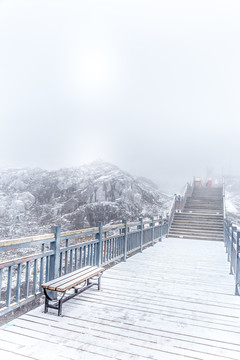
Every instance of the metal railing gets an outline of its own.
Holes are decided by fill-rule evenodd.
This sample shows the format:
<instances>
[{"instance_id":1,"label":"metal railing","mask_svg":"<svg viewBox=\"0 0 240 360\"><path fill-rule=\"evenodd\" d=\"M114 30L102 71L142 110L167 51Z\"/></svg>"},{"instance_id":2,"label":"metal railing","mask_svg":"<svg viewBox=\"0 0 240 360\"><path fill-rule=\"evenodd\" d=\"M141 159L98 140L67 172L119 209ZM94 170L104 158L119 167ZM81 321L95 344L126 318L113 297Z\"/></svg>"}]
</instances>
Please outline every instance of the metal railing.
<instances>
[{"instance_id":1,"label":"metal railing","mask_svg":"<svg viewBox=\"0 0 240 360\"><path fill-rule=\"evenodd\" d=\"M191 185L188 183L187 183L184 190L183 194L182 199L181 209L183 209L186 203L188 197L191 197L193 192L193 185Z\"/></svg>"},{"instance_id":2,"label":"metal railing","mask_svg":"<svg viewBox=\"0 0 240 360\"><path fill-rule=\"evenodd\" d=\"M234 275L235 281L235 295L240 295L240 232L237 227L232 224L229 220L225 219L224 220L224 244L226 248L226 251L228 255L228 260L230 264L230 275Z\"/></svg>"},{"instance_id":3,"label":"metal railing","mask_svg":"<svg viewBox=\"0 0 240 360\"><path fill-rule=\"evenodd\" d=\"M225 179L223 176L222 183L222 188L223 204L223 214L225 220L226 217L226 205L225 190Z\"/></svg>"},{"instance_id":4,"label":"metal railing","mask_svg":"<svg viewBox=\"0 0 240 360\"><path fill-rule=\"evenodd\" d=\"M175 195L172 201L168 217L169 229L171 225L173 220L174 215L176 211L176 195Z\"/></svg>"},{"instance_id":5,"label":"metal railing","mask_svg":"<svg viewBox=\"0 0 240 360\"><path fill-rule=\"evenodd\" d=\"M168 230L168 220L162 218L147 220L140 218L139 221L129 223L125 221L121 224L106 226L99 222L96 227L82 230L67 232L61 232L60 226L52 226L52 234L16 239L0 241L0 251L6 254L9 250L16 252L24 248L28 250L32 250L33 254L26 256L8 260L0 263L0 316L5 314L41 296L42 292L41 284L62 275L73 271L88 265L93 265L104 266L119 261L126 261L128 256L136 252L142 252L145 247L150 246L161 240L163 236L167 234Z\"/></svg>"}]
</instances>

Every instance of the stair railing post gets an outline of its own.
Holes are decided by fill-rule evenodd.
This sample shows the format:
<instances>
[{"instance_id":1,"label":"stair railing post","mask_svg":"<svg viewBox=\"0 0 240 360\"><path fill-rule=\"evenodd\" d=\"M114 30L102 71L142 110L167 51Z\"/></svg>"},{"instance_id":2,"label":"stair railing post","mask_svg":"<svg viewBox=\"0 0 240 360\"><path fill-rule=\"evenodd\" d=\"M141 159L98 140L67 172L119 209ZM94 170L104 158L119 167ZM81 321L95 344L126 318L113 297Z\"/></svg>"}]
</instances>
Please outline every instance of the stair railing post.
<instances>
[{"instance_id":1,"label":"stair railing post","mask_svg":"<svg viewBox=\"0 0 240 360\"><path fill-rule=\"evenodd\" d=\"M170 220L168 214L166 216L166 235L165 233L166 237L168 237L169 230L170 226Z\"/></svg>"},{"instance_id":2,"label":"stair railing post","mask_svg":"<svg viewBox=\"0 0 240 360\"><path fill-rule=\"evenodd\" d=\"M228 262L229 260L229 251L230 235L230 230L232 225L227 219L226 221L226 252L228 255Z\"/></svg>"},{"instance_id":3,"label":"stair railing post","mask_svg":"<svg viewBox=\"0 0 240 360\"><path fill-rule=\"evenodd\" d=\"M100 266L102 265L102 258L103 242L102 236L103 234L103 223L101 222L97 222L96 226L100 229L99 230L97 234L96 233L96 238L99 240L98 245L98 250L97 265Z\"/></svg>"},{"instance_id":4,"label":"stair railing post","mask_svg":"<svg viewBox=\"0 0 240 360\"><path fill-rule=\"evenodd\" d=\"M178 194L174 194L174 209L173 213L177 212L176 211L177 195Z\"/></svg>"},{"instance_id":5,"label":"stair railing post","mask_svg":"<svg viewBox=\"0 0 240 360\"><path fill-rule=\"evenodd\" d=\"M224 219L224 244L226 250L227 244L227 221L228 220Z\"/></svg>"},{"instance_id":6,"label":"stair railing post","mask_svg":"<svg viewBox=\"0 0 240 360\"><path fill-rule=\"evenodd\" d=\"M234 260L234 232L237 231L237 227L232 226L231 239L230 254L230 275L233 275L232 266L233 268Z\"/></svg>"},{"instance_id":7,"label":"stair railing post","mask_svg":"<svg viewBox=\"0 0 240 360\"><path fill-rule=\"evenodd\" d=\"M228 261L230 261L230 252L231 244L232 228L232 224L233 223L229 222L228 229L228 243L227 247L228 251Z\"/></svg>"},{"instance_id":8,"label":"stair railing post","mask_svg":"<svg viewBox=\"0 0 240 360\"><path fill-rule=\"evenodd\" d=\"M225 181L223 177L222 182L222 190L223 206L223 215L224 219L226 218L226 214L225 201Z\"/></svg>"},{"instance_id":9,"label":"stair railing post","mask_svg":"<svg viewBox=\"0 0 240 360\"><path fill-rule=\"evenodd\" d=\"M227 245L228 261L230 261L231 244L232 230L232 223L229 222L228 227L228 232Z\"/></svg>"},{"instance_id":10,"label":"stair railing post","mask_svg":"<svg viewBox=\"0 0 240 360\"><path fill-rule=\"evenodd\" d=\"M123 259L125 263L127 259L127 251L128 235L128 231L127 220L123 220L123 223L125 226L123 230L124 236L124 257Z\"/></svg>"},{"instance_id":11,"label":"stair railing post","mask_svg":"<svg viewBox=\"0 0 240 360\"><path fill-rule=\"evenodd\" d=\"M151 246L154 246L154 228L155 226L154 217L151 218L152 222L150 225L152 227L151 232Z\"/></svg>"},{"instance_id":12,"label":"stair railing post","mask_svg":"<svg viewBox=\"0 0 240 360\"><path fill-rule=\"evenodd\" d=\"M235 279L235 295L236 295L240 296L240 257L239 259L240 253L240 233L238 230L236 240L236 257L235 262L236 260L235 266L235 270L236 274Z\"/></svg>"},{"instance_id":13,"label":"stair railing post","mask_svg":"<svg viewBox=\"0 0 240 360\"><path fill-rule=\"evenodd\" d=\"M144 251L143 250L143 225L144 227L143 223L143 219L141 216L139 219L140 223L139 227L140 231L140 252Z\"/></svg>"},{"instance_id":14,"label":"stair railing post","mask_svg":"<svg viewBox=\"0 0 240 360\"><path fill-rule=\"evenodd\" d=\"M236 248L235 271L236 274L235 279L235 295L240 295L240 258L239 260L240 252L240 243L239 245L240 239L240 233L238 230L237 235Z\"/></svg>"}]
</instances>

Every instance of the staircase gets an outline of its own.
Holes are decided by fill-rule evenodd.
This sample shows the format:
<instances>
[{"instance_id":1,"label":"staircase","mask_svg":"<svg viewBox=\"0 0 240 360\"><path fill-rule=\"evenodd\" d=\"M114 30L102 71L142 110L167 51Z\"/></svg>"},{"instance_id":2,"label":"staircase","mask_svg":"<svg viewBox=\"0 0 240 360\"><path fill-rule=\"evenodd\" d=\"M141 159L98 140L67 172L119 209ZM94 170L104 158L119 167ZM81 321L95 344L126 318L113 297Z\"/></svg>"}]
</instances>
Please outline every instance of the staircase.
<instances>
[{"instance_id":1,"label":"staircase","mask_svg":"<svg viewBox=\"0 0 240 360\"><path fill-rule=\"evenodd\" d=\"M200 187L195 187L193 191L192 196L187 198L183 211L175 213L169 232L169 237L191 239L223 241L224 239L224 230L223 207L222 187L214 187L210 188Z\"/></svg>"}]
</instances>

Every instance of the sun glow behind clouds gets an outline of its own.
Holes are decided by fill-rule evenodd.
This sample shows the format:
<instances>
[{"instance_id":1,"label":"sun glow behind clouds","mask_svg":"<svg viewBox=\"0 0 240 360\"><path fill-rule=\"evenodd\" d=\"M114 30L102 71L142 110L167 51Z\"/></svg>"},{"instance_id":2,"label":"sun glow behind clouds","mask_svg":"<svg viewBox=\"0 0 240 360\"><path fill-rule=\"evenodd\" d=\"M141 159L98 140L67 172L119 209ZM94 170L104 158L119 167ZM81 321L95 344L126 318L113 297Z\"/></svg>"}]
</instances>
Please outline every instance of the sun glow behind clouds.
<instances>
[{"instance_id":1,"label":"sun glow behind clouds","mask_svg":"<svg viewBox=\"0 0 240 360\"><path fill-rule=\"evenodd\" d=\"M74 68L74 75L75 83L78 89L79 90L86 95L95 95L99 96L100 94L103 96L107 94L111 89L114 79L114 68L112 59L110 54L102 49L94 48L87 48L79 54L76 58L76 62Z\"/></svg>"},{"instance_id":2,"label":"sun glow behind clouds","mask_svg":"<svg viewBox=\"0 0 240 360\"><path fill-rule=\"evenodd\" d=\"M103 54L98 51L91 49L83 56L81 65L82 71L82 77L85 82L90 84L92 85L101 84L105 82L107 78L108 74L107 67L108 69L108 63L107 65L108 60L104 54Z\"/></svg>"}]
</instances>

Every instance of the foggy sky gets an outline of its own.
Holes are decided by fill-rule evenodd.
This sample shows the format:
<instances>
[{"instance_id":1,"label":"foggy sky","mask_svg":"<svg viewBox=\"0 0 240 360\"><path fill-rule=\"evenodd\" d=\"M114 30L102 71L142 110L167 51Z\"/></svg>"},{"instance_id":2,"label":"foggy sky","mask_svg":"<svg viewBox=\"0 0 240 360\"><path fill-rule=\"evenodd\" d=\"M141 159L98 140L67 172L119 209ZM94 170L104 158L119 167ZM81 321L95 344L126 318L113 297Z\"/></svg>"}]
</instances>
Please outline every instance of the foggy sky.
<instances>
[{"instance_id":1,"label":"foggy sky","mask_svg":"<svg viewBox=\"0 0 240 360\"><path fill-rule=\"evenodd\" d=\"M146 176L159 183L176 179L184 183L194 175L205 176L207 167L218 173L240 173L238 156L240 148L239 134L240 84L240 1L228 0L187 1L175 0L122 0L46 1L0 0L0 167L38 167L52 169L75 166L100 158L113 163L135 175Z\"/></svg>"}]
</instances>

